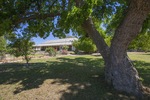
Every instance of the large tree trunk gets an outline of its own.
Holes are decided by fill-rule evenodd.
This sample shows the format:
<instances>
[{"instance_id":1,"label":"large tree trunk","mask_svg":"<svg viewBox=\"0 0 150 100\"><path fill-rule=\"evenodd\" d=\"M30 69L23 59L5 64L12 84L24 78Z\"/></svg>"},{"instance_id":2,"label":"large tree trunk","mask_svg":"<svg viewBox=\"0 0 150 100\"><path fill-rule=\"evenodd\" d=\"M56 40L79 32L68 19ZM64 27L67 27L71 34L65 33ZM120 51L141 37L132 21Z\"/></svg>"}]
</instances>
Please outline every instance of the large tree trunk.
<instances>
[{"instance_id":1,"label":"large tree trunk","mask_svg":"<svg viewBox=\"0 0 150 100\"><path fill-rule=\"evenodd\" d=\"M128 58L126 52L127 49L130 42L137 36L141 29L144 21L148 15L149 14L148 3L146 0L141 0L142 2L139 0L136 1L132 1L129 6L128 11L125 17L121 23L120 24L115 33L110 49L110 61L106 69L107 69L106 74L106 80L110 82L111 80L112 82L112 86L113 84L114 88L120 91L125 91L128 93L133 93L134 95L141 96L143 92L143 88L142 84L139 79L138 73L134 67L133 66L131 62Z\"/></svg>"},{"instance_id":2,"label":"large tree trunk","mask_svg":"<svg viewBox=\"0 0 150 100\"><path fill-rule=\"evenodd\" d=\"M90 18L83 23L83 27L86 32L88 33L91 38L95 43L97 47L102 55L105 61L105 78L107 82L113 86L116 90L128 93L131 93L137 96L142 97L143 93L143 86L140 80L139 81L139 76L137 70L134 68L132 63L129 59L127 55L126 51L130 42L137 36L141 29L144 21L148 15L150 11L150 5L149 7L150 1L148 0L131 0L129 7L128 7L126 15L122 21L117 29L116 28L115 34L112 41L111 47L109 49L108 47L100 35L95 28L91 18Z\"/></svg>"}]
</instances>

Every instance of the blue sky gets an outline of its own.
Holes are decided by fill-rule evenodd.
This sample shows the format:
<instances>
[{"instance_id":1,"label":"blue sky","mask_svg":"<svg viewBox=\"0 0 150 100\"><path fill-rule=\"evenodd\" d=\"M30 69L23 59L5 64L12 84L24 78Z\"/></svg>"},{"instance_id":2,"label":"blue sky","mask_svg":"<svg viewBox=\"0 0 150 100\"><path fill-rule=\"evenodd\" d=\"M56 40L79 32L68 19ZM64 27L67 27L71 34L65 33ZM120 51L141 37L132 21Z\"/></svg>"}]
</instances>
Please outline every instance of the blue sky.
<instances>
[{"instance_id":1,"label":"blue sky","mask_svg":"<svg viewBox=\"0 0 150 100\"><path fill-rule=\"evenodd\" d=\"M51 36L49 36L45 39L39 37L31 39L36 43L34 44L39 44L44 42L48 40L54 40L59 38L55 37L51 34L49 35Z\"/></svg>"}]
</instances>

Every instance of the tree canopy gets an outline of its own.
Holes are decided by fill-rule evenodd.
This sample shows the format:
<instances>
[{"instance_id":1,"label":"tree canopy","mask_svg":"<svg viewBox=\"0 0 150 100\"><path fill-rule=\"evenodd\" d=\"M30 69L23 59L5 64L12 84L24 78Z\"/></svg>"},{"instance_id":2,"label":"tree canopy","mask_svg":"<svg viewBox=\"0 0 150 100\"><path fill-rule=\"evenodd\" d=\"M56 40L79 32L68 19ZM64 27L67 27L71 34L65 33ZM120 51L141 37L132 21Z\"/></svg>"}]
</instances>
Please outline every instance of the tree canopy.
<instances>
[{"instance_id":1,"label":"tree canopy","mask_svg":"<svg viewBox=\"0 0 150 100\"><path fill-rule=\"evenodd\" d=\"M66 33L68 33L71 28L75 32L81 31L80 27L83 21L87 19L90 16L92 16L95 25L98 29L102 29L103 28L99 25L103 22L105 27L108 31L108 33L113 33L113 32L118 25L122 17L122 13L125 13L124 10L127 6L126 2L123 0L115 0L111 1L107 0L85 0L83 4L81 0L35 0L37 1L31 0L6 0L4 1L0 1L0 23L1 21L0 27L0 31L2 35L6 32L17 31L17 29L20 29L25 27L30 30L33 34L38 35L42 37L44 37L48 36L50 32L53 32L54 37L55 36L62 36ZM148 27L149 25L147 21L146 20L144 27Z\"/></svg>"},{"instance_id":2,"label":"tree canopy","mask_svg":"<svg viewBox=\"0 0 150 100\"><path fill-rule=\"evenodd\" d=\"M128 7L128 2L129 4L130 0L127 1L123 0L85 0L84 2L81 0L35 0L37 1L31 0L2 0L4 1L0 1L0 34L2 35L7 33L7 34L12 32L15 33L19 31L17 30L27 30L34 36L39 36L45 38L50 35L50 31L56 37L63 37L72 30L74 34L82 35L83 34L88 34L83 30L82 25L83 21L84 21L90 16L92 17L92 21L93 21L96 28L102 36L103 37L110 37L108 38L113 37L115 30L118 26L120 22L124 17L126 13L125 9ZM148 32L149 34L150 26L150 14L146 21L145 19L142 30L142 32ZM105 39L106 42L108 42L108 39Z\"/></svg>"},{"instance_id":3,"label":"tree canopy","mask_svg":"<svg viewBox=\"0 0 150 100\"><path fill-rule=\"evenodd\" d=\"M0 34L2 34L13 31L17 31L17 29L26 29L30 30L33 34L38 35L41 37L46 37L52 32L54 36L60 37L65 35L67 32L68 34L71 28L75 33L78 32L79 34L83 33L81 26L84 20L85 20L90 16L92 16L92 18L96 27L99 31L103 30L101 26L105 27L107 31L106 31L108 35L113 34L116 28L124 16L123 15L123 14L127 13L123 10L127 8L128 4L129 3L123 0L112 0L114 1L108 0L85 0L83 4L82 2L84 1L80 0L35 0L37 1L31 0L2 0L4 1L0 1L0 30ZM150 27L149 22L150 18L145 21L145 22L143 30L146 31Z\"/></svg>"}]
</instances>

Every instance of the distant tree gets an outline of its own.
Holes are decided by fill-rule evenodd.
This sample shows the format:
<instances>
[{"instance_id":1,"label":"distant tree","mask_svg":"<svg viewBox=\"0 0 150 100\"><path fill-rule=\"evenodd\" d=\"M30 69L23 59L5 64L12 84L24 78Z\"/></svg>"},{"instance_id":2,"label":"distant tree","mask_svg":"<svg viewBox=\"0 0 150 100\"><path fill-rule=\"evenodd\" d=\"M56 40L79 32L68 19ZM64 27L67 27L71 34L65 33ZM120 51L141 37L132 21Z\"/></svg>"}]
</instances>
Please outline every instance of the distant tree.
<instances>
[{"instance_id":1,"label":"distant tree","mask_svg":"<svg viewBox=\"0 0 150 100\"><path fill-rule=\"evenodd\" d=\"M138 35L140 36L136 37L137 38L130 43L132 44L130 44L128 49L139 50L146 51L144 52L150 51L150 33L147 32L143 34L142 33Z\"/></svg>"},{"instance_id":2,"label":"distant tree","mask_svg":"<svg viewBox=\"0 0 150 100\"><path fill-rule=\"evenodd\" d=\"M90 38L83 38L85 39L80 39L76 41L73 42L73 46L78 50L84 51L86 53L91 53L96 51L97 50L96 46Z\"/></svg>"},{"instance_id":3,"label":"distant tree","mask_svg":"<svg viewBox=\"0 0 150 100\"><path fill-rule=\"evenodd\" d=\"M22 35L20 35L13 39L14 40L10 42L9 47L11 48L10 53L14 55L16 57L23 56L26 62L27 67L29 64L30 59L31 61L31 57L28 56L33 53L33 46L35 43L31 41L31 37L26 35L27 34L20 36Z\"/></svg>"},{"instance_id":4,"label":"distant tree","mask_svg":"<svg viewBox=\"0 0 150 100\"><path fill-rule=\"evenodd\" d=\"M7 43L5 38L3 37L5 36L1 36L0 39L0 55L3 55L6 51L6 47Z\"/></svg>"},{"instance_id":5,"label":"distant tree","mask_svg":"<svg viewBox=\"0 0 150 100\"><path fill-rule=\"evenodd\" d=\"M6 47L7 45L6 38L5 40L4 36L0 36L0 53L1 59L3 59L5 55L5 54L7 51Z\"/></svg>"},{"instance_id":6,"label":"distant tree","mask_svg":"<svg viewBox=\"0 0 150 100\"><path fill-rule=\"evenodd\" d=\"M49 47L48 49L47 47L45 51L50 54L48 55L50 56L56 56L56 51L53 47Z\"/></svg>"}]
</instances>

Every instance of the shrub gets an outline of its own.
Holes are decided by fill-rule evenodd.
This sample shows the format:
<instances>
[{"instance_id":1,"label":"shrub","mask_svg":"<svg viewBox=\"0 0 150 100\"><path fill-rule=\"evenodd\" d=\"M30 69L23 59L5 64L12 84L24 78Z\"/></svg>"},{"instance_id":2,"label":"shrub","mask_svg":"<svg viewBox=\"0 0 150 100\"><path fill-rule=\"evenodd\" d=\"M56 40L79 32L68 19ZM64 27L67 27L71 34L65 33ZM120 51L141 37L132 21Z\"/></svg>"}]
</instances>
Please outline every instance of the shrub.
<instances>
[{"instance_id":1,"label":"shrub","mask_svg":"<svg viewBox=\"0 0 150 100\"><path fill-rule=\"evenodd\" d=\"M90 38L87 38L83 39L79 39L78 41L74 41L73 44L74 47L76 48L75 53L78 53L79 51L80 50L85 52L86 53L92 53L96 51L97 50L96 46Z\"/></svg>"},{"instance_id":2,"label":"shrub","mask_svg":"<svg viewBox=\"0 0 150 100\"><path fill-rule=\"evenodd\" d=\"M46 52L50 53L49 54L49 56L56 56L56 50L52 47L48 47L50 48L46 48Z\"/></svg>"},{"instance_id":3,"label":"shrub","mask_svg":"<svg viewBox=\"0 0 150 100\"><path fill-rule=\"evenodd\" d=\"M69 47L65 45L61 48L64 50L68 50Z\"/></svg>"},{"instance_id":4,"label":"shrub","mask_svg":"<svg viewBox=\"0 0 150 100\"><path fill-rule=\"evenodd\" d=\"M60 52L64 55L67 55L68 53L68 51L66 50L62 50L62 52Z\"/></svg>"},{"instance_id":5,"label":"shrub","mask_svg":"<svg viewBox=\"0 0 150 100\"><path fill-rule=\"evenodd\" d=\"M68 54L68 49L69 47L65 45L61 47L63 48L62 49L61 54L66 55Z\"/></svg>"}]
</instances>

